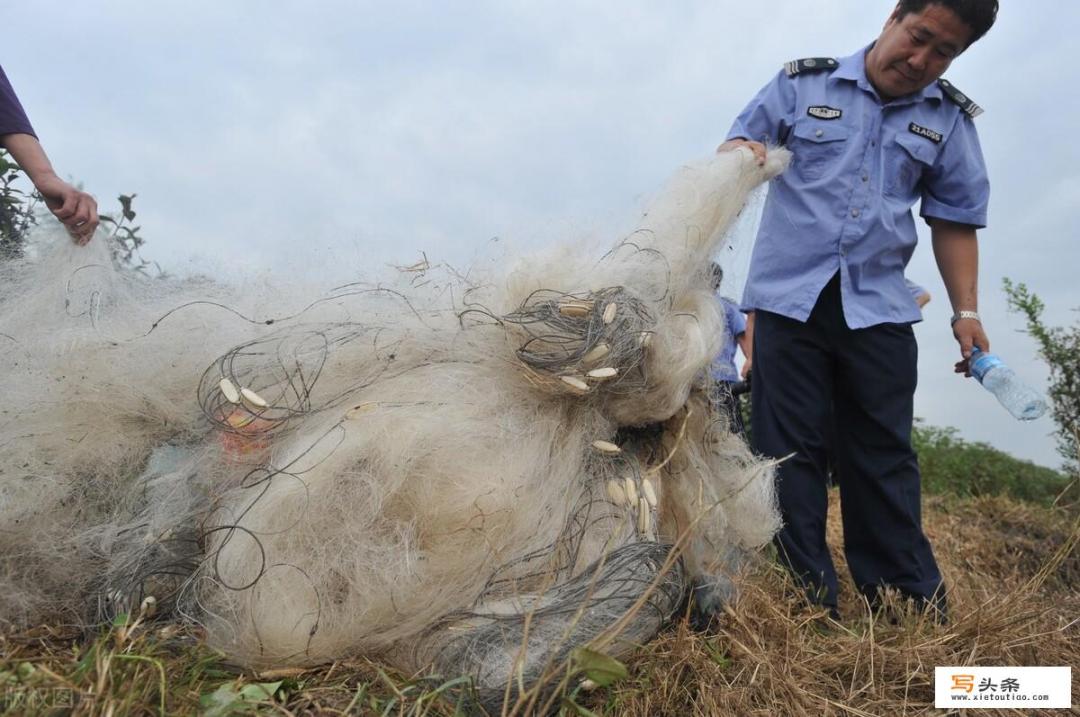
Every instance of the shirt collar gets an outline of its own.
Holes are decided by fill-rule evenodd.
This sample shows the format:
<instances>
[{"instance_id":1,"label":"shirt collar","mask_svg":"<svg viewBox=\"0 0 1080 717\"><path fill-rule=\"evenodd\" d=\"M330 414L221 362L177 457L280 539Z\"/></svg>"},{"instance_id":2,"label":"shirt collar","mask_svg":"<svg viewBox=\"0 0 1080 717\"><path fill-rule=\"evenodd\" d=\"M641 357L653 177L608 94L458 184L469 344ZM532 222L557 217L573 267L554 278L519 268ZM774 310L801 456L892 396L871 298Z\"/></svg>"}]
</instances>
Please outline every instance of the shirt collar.
<instances>
[{"instance_id":1,"label":"shirt collar","mask_svg":"<svg viewBox=\"0 0 1080 717\"><path fill-rule=\"evenodd\" d=\"M865 55L874 46L873 42L850 55L839 59L838 68L831 73L831 79L854 81L860 88L878 98L877 92L866 76ZM900 105L920 102L926 99L942 99L943 95L937 80L914 94L895 99L891 102Z\"/></svg>"}]
</instances>

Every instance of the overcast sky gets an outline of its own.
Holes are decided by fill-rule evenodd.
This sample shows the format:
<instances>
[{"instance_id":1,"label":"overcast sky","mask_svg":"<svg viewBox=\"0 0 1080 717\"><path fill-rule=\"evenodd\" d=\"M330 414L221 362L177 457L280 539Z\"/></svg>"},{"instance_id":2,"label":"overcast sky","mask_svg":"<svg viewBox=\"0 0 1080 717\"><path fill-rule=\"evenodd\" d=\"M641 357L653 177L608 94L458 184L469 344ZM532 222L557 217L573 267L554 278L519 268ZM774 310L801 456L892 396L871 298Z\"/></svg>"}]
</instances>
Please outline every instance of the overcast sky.
<instances>
[{"instance_id":1,"label":"overcast sky","mask_svg":"<svg viewBox=\"0 0 1080 717\"><path fill-rule=\"evenodd\" d=\"M742 105L790 58L850 54L875 38L892 5L886 0L619 2L281 2L173 0L96 2L68 1L46 10L38 3L0 2L0 59L59 172L83 182L106 211L116 208L115 195L134 192L149 256L173 271L316 268L329 284L358 272L379 273L388 262L412 263L420 254L463 263L496 235L526 247L624 221L678 164L713 151ZM1080 3L1005 0L996 28L954 64L947 77L987 110L977 121L992 180L990 227L981 232L981 311L995 351L1032 383L1043 387L1047 374L1017 316L1007 313L1000 285L1004 276L1026 282L1045 300L1050 323L1072 324L1080 301L1080 252L1075 235L1080 207L1080 154L1075 139L1080 99L1068 80L1077 56L1071 29L1080 26ZM1050 418L1023 425L1013 420L976 384L951 374L957 350L948 327L949 307L927 240L921 243L907 273L935 296L917 330L921 349L917 415L1026 458L1056 467Z\"/></svg>"}]
</instances>

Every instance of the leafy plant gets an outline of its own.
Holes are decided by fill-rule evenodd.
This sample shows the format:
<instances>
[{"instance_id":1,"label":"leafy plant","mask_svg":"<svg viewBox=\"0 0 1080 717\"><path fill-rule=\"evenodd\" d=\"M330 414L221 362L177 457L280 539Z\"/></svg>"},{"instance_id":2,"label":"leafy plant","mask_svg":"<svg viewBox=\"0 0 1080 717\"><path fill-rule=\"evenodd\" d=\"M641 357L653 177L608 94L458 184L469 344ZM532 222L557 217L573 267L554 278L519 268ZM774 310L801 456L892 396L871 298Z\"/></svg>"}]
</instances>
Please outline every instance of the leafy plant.
<instances>
[{"instance_id":1,"label":"leafy plant","mask_svg":"<svg viewBox=\"0 0 1080 717\"><path fill-rule=\"evenodd\" d=\"M19 186L29 184L24 173L7 152L0 150L0 261L20 258L25 252L31 231L39 222L44 201L38 192L25 190ZM120 210L116 215L98 214L101 225L97 241L107 241L113 261L117 266L146 273L152 265L158 277L166 276L159 265L142 257L140 251L145 242L140 233L142 227L134 224L136 213L133 208L134 194L119 196Z\"/></svg>"},{"instance_id":2,"label":"leafy plant","mask_svg":"<svg viewBox=\"0 0 1080 717\"><path fill-rule=\"evenodd\" d=\"M21 168L14 162L6 151L0 149L0 261L21 257L30 231L37 223L37 212L41 199L37 192L26 192L18 187L24 178Z\"/></svg>"},{"instance_id":3,"label":"leafy plant","mask_svg":"<svg viewBox=\"0 0 1080 717\"><path fill-rule=\"evenodd\" d=\"M1024 283L1015 284L1006 277L1003 282L1010 310L1023 314L1027 322L1027 333L1033 337L1038 345L1040 354L1050 367L1050 378L1048 394L1052 404L1052 413L1057 426L1058 451L1067 461L1072 472L1080 472L1080 460L1077 431L1080 427L1080 322L1067 329L1062 327L1049 327L1041 320L1045 305Z\"/></svg>"},{"instance_id":4,"label":"leafy plant","mask_svg":"<svg viewBox=\"0 0 1080 717\"><path fill-rule=\"evenodd\" d=\"M992 495L1004 495L1030 502L1050 505L1056 502L1075 502L1077 485L1057 471L1015 458L982 442L971 443L960 438L956 429L926 425L918 421L913 430L913 444L918 454L924 490L928 493L947 494L978 497Z\"/></svg>"},{"instance_id":5,"label":"leafy plant","mask_svg":"<svg viewBox=\"0 0 1080 717\"><path fill-rule=\"evenodd\" d=\"M257 713L260 706L273 702L282 685L282 681L244 684L239 680L234 682L222 684L215 690L201 696L200 703L204 717L228 717L236 715Z\"/></svg>"},{"instance_id":6,"label":"leafy plant","mask_svg":"<svg viewBox=\"0 0 1080 717\"><path fill-rule=\"evenodd\" d=\"M111 227L110 233L106 236L113 262L118 266L146 273L152 264L159 278L166 276L159 265L142 257L139 249L146 243L140 234L141 226L134 225L136 214L131 205L137 194L121 195L117 197L122 209L116 217L102 214L99 219L103 227Z\"/></svg>"}]
</instances>

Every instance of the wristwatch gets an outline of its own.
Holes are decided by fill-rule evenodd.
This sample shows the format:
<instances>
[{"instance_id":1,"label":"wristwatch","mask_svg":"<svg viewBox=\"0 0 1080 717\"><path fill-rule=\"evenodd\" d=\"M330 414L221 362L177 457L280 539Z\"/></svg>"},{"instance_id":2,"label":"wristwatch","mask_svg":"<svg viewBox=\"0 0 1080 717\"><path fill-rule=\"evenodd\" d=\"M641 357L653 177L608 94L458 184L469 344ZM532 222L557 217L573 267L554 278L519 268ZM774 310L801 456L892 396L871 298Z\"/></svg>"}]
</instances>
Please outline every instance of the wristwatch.
<instances>
[{"instance_id":1,"label":"wristwatch","mask_svg":"<svg viewBox=\"0 0 1080 717\"><path fill-rule=\"evenodd\" d=\"M950 326L955 324L959 319L973 319L981 323L981 317L976 311L966 310L960 310L953 315L950 320Z\"/></svg>"}]
</instances>

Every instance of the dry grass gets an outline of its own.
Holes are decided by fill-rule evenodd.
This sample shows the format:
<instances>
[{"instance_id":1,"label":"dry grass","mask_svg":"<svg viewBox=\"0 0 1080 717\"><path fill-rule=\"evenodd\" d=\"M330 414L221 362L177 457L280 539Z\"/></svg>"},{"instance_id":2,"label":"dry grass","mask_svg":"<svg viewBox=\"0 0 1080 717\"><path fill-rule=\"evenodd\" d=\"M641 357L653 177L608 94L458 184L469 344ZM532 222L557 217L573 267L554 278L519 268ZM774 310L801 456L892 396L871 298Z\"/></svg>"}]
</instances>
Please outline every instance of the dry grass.
<instances>
[{"instance_id":1,"label":"dry grass","mask_svg":"<svg viewBox=\"0 0 1080 717\"><path fill-rule=\"evenodd\" d=\"M569 714L750 716L755 715L896 715L933 713L933 667L952 664L1077 665L1080 652L1080 560L1077 549L1080 527L1075 508L1044 509L997 497L972 500L937 498L926 501L925 523L950 589L951 622L941 627L916 614L904 613L896 624L869 616L849 582L841 588L842 625L800 604L780 570L764 564L746 578L740 601L708 637L693 632L681 621L633 658L626 678L587 694L577 688L552 703ZM460 680L411 680L367 659L310 670L253 676L236 673L201 645L198 634L171 626L120 627L89 642L54 627L3 637L0 646L0 715L71 713L82 715L278 714L309 715L374 714L450 715L463 712L459 701L467 696ZM835 504L830 523L831 544L839 545L839 522ZM527 714L520 704L504 713ZM839 569L844 569L842 554L835 556Z\"/></svg>"},{"instance_id":2,"label":"dry grass","mask_svg":"<svg viewBox=\"0 0 1080 717\"><path fill-rule=\"evenodd\" d=\"M1080 527L1065 511L1054 513L992 497L975 501L933 500L927 506L925 524L950 587L951 622L940 627L918 614L903 614L898 624L872 619L850 583L843 584L840 602L845 624L839 625L802 606L791 590L784 575L776 568L758 575L745 587L741 601L713 638L703 639L681 627L651 647L639 690L622 690L611 699L619 714L775 715L779 714L894 715L933 712L933 667L941 665L1075 665L1080 654L1080 633L1074 621L1080 616L1080 563L1076 550ZM839 545L839 521L830 520L830 544ZM842 555L833 554L839 568L844 569Z\"/></svg>"}]
</instances>

